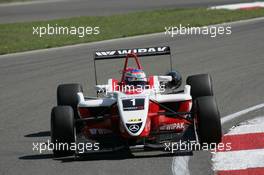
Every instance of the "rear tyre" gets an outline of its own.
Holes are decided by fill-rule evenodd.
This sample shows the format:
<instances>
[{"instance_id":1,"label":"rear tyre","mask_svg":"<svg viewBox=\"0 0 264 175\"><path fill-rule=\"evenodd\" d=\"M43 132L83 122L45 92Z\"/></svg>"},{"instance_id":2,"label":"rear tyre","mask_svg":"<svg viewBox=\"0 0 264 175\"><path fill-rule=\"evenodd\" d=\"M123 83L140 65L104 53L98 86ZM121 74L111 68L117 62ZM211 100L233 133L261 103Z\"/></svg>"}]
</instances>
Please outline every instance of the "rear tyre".
<instances>
[{"instance_id":1,"label":"rear tyre","mask_svg":"<svg viewBox=\"0 0 264 175\"><path fill-rule=\"evenodd\" d=\"M222 134L220 116L216 102L213 96L207 96L203 97L200 97L196 99L196 110L197 114L198 130L197 130L200 142L201 143L213 144L217 144L221 142Z\"/></svg>"},{"instance_id":2,"label":"rear tyre","mask_svg":"<svg viewBox=\"0 0 264 175\"><path fill-rule=\"evenodd\" d=\"M52 109L51 116L51 140L54 145L55 149L54 147L53 152L55 157L69 156L74 154L74 152L69 149L71 145L71 143L75 143L74 124L74 114L73 110L71 106L57 106ZM57 150L55 146L57 143L57 147L59 143L63 144L64 150L61 145Z\"/></svg>"},{"instance_id":3,"label":"rear tyre","mask_svg":"<svg viewBox=\"0 0 264 175\"><path fill-rule=\"evenodd\" d=\"M83 92L83 89L81 85L79 84L61 84L63 85L59 85L57 89L57 105L60 106L60 105L65 106L71 106L74 112L74 114L75 118L79 118L78 111L77 113L78 98L77 93L79 92Z\"/></svg>"},{"instance_id":4,"label":"rear tyre","mask_svg":"<svg viewBox=\"0 0 264 175\"><path fill-rule=\"evenodd\" d=\"M193 99L204 96L213 96L212 78L211 77L209 74L196 74L198 75L193 75L188 77L186 81L187 84L191 86L191 95Z\"/></svg>"}]
</instances>

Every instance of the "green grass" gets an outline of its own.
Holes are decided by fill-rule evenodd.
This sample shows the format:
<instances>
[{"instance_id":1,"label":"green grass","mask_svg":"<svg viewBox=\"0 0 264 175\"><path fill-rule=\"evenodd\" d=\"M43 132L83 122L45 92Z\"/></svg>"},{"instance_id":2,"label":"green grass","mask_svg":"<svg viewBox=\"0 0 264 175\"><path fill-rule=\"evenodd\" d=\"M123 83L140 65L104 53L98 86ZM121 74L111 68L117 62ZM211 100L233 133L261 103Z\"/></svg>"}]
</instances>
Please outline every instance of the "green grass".
<instances>
[{"instance_id":1,"label":"green grass","mask_svg":"<svg viewBox=\"0 0 264 175\"><path fill-rule=\"evenodd\" d=\"M131 13L123 15L117 15L101 17L82 17L66 19L46 21L8 24L0 24L0 54L4 54L37 49L48 48L67 45L110 39L159 32L164 32L164 26L178 26L179 24L186 25L190 24L190 26L200 26L233 21L257 17L264 16L264 9L235 11L221 10L208 10L204 8L198 9L184 9L164 10L160 10L144 12ZM46 35L40 38L39 36L32 34L33 30L32 27L43 26L47 26L47 24L61 26L100 26L100 35L88 35L84 38L80 38L76 35Z\"/></svg>"}]
</instances>

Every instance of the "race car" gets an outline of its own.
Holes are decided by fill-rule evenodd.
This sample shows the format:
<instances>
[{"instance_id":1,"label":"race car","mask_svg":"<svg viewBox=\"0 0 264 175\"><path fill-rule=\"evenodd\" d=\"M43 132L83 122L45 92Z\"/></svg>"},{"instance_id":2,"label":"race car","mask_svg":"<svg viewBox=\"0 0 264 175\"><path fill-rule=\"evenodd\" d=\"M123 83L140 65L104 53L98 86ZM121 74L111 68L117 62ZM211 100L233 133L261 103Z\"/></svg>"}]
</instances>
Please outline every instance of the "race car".
<instances>
[{"instance_id":1,"label":"race car","mask_svg":"<svg viewBox=\"0 0 264 175\"><path fill-rule=\"evenodd\" d=\"M172 59L170 47L166 46L158 47L141 48L101 51L96 51L94 59L96 97L86 97L83 93L83 87L79 84L62 84L57 87L57 106L52 108L51 117L51 140L53 144L63 144L69 147L65 149L54 147L53 152L56 157L98 152L113 151L124 149L129 151L138 150L164 150L164 143L179 141L186 133L191 131L192 139L200 143L205 143L209 144L214 143L218 144L221 140L222 135L220 117L219 111L213 94L212 79L209 74L204 74L192 75L188 77L182 90L178 89L182 84L182 78L179 72L172 69ZM121 79L109 78L106 84L98 85L97 83L96 60L117 59L124 60L124 64ZM170 55L170 71L163 75L155 75L147 76L141 64L140 59L144 57ZM79 143L89 144L84 151L80 151ZM135 67L129 67L128 62L130 60L135 61ZM69 149L70 145L76 149Z\"/></svg>"}]
</instances>

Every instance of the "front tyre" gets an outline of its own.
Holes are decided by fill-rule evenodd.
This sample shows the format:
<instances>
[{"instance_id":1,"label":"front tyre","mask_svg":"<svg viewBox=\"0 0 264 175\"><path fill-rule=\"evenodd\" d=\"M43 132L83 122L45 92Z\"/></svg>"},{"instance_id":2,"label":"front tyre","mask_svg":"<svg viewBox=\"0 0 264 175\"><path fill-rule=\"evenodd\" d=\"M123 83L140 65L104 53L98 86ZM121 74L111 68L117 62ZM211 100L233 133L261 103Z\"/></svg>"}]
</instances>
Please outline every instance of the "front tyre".
<instances>
[{"instance_id":1,"label":"front tyre","mask_svg":"<svg viewBox=\"0 0 264 175\"><path fill-rule=\"evenodd\" d=\"M186 83L191 86L191 95L193 99L204 96L213 96L212 78L211 77L209 74L196 74L198 75L194 75L187 77Z\"/></svg>"},{"instance_id":2,"label":"front tyre","mask_svg":"<svg viewBox=\"0 0 264 175\"><path fill-rule=\"evenodd\" d=\"M52 141L54 147L53 152L55 157L69 156L74 154L74 151L70 150L71 143L75 143L74 124L74 112L71 106L57 106L52 109L51 116L51 143Z\"/></svg>"},{"instance_id":3,"label":"front tyre","mask_svg":"<svg viewBox=\"0 0 264 175\"><path fill-rule=\"evenodd\" d=\"M76 118L80 118L77 116L79 116L77 111L78 99L77 93L79 92L83 92L83 89L81 85L79 84L62 84L58 86L57 91L57 105L71 106L74 112L75 119Z\"/></svg>"},{"instance_id":4,"label":"front tyre","mask_svg":"<svg viewBox=\"0 0 264 175\"><path fill-rule=\"evenodd\" d=\"M213 144L217 144L221 142L222 134L220 116L216 102L213 96L204 96L206 97L201 97L197 98L195 102L196 104L196 109L198 126L198 130L197 130L200 142L201 143Z\"/></svg>"}]
</instances>

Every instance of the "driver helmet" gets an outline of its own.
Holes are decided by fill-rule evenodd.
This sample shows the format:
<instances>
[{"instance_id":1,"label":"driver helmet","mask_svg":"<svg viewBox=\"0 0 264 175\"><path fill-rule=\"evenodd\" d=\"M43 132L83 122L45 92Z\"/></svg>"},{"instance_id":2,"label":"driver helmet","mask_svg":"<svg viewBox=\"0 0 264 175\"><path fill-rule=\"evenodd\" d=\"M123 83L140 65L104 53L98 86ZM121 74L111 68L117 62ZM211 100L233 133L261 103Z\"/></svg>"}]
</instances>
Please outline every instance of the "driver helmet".
<instances>
[{"instance_id":1,"label":"driver helmet","mask_svg":"<svg viewBox=\"0 0 264 175\"><path fill-rule=\"evenodd\" d=\"M134 68L130 68L126 71L125 76L125 82L127 85L140 86L140 85L143 86L147 84L147 80L146 75L143 70Z\"/></svg>"}]
</instances>

